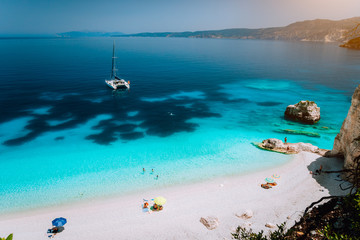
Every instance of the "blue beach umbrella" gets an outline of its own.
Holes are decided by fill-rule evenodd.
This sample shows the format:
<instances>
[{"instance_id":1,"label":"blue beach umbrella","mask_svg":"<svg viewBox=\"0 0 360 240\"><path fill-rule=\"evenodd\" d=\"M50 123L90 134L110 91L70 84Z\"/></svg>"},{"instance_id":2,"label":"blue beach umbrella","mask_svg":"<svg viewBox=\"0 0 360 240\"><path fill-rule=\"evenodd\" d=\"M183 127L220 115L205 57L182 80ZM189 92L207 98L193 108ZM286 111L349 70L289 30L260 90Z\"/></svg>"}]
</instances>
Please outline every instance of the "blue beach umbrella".
<instances>
[{"instance_id":1,"label":"blue beach umbrella","mask_svg":"<svg viewBox=\"0 0 360 240\"><path fill-rule=\"evenodd\" d=\"M272 178L265 178L265 181L268 183L274 183L274 179Z\"/></svg>"},{"instance_id":2,"label":"blue beach umbrella","mask_svg":"<svg viewBox=\"0 0 360 240\"><path fill-rule=\"evenodd\" d=\"M52 221L52 225L56 227L62 226L66 224L67 222L67 220L65 218L61 217L59 218L57 218Z\"/></svg>"}]
</instances>

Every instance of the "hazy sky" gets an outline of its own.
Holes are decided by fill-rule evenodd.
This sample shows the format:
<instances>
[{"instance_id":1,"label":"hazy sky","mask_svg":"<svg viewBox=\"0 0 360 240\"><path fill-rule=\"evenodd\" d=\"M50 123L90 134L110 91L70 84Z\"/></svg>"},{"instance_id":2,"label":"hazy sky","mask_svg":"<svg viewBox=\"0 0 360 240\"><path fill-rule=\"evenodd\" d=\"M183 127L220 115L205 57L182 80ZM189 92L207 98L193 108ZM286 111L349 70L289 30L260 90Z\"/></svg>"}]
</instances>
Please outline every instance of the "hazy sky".
<instances>
[{"instance_id":1,"label":"hazy sky","mask_svg":"<svg viewBox=\"0 0 360 240\"><path fill-rule=\"evenodd\" d=\"M231 28L239 27L254 28L280 26L284 26L296 21L321 18L337 20L356 16L360 16L360 0L0 0L0 34L31 34L56 33L70 31L115 31L129 33L166 31L205 30Z\"/></svg>"}]
</instances>

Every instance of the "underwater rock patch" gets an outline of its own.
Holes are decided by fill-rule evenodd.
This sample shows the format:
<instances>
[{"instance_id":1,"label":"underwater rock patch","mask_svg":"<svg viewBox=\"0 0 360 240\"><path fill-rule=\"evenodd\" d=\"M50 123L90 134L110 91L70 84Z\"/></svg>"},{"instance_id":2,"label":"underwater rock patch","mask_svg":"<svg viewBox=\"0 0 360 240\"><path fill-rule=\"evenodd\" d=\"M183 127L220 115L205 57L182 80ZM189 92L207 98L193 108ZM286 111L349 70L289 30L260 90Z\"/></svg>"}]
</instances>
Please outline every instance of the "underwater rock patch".
<instances>
[{"instance_id":1,"label":"underwater rock patch","mask_svg":"<svg viewBox=\"0 0 360 240\"><path fill-rule=\"evenodd\" d=\"M309 137L313 137L320 138L320 134L313 132L305 131L301 130L285 129L278 129L273 131L279 133L284 133L294 135L304 135Z\"/></svg>"}]
</instances>

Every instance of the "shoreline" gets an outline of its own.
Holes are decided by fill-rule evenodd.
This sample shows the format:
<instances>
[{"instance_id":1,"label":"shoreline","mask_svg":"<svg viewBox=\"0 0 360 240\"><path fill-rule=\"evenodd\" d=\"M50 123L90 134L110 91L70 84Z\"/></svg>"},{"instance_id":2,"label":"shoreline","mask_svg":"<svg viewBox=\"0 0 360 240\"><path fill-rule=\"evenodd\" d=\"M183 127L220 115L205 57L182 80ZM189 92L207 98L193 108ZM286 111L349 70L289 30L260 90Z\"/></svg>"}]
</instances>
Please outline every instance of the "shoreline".
<instances>
[{"instance_id":1,"label":"shoreline","mask_svg":"<svg viewBox=\"0 0 360 240\"><path fill-rule=\"evenodd\" d=\"M303 152L292 156L292 160L280 166L239 176L222 177L197 183L192 183L150 190L145 192L102 199L88 200L60 206L24 211L2 215L0 221L0 237L13 233L16 239L48 239L46 230L51 227L51 220L57 217L64 217L68 219L64 232L56 235L56 239L120 239L141 239L145 238L172 239L231 239L231 232L234 232L237 226L251 223L251 228L256 232L270 229L265 227L266 223L280 224L286 221L289 228L300 218L301 213L308 205L324 196L345 194L338 186L338 182L334 180L337 174L323 174L319 176L312 176L308 171L315 171L320 165L324 165L324 170L339 170L342 166L342 160L335 158L324 158L316 154ZM163 195L167 200L163 211L149 214L142 211L143 198L150 199ZM219 227L213 230L209 230L199 222L200 217L215 216L219 219ZM260 187L265 178L277 173L281 176L276 187L266 190ZM247 220L239 218L234 214L241 214L245 209L250 209L255 213L253 217Z\"/></svg>"},{"instance_id":2,"label":"shoreline","mask_svg":"<svg viewBox=\"0 0 360 240\"><path fill-rule=\"evenodd\" d=\"M198 179L194 181L188 181L181 183L157 186L150 186L145 189L137 189L132 191L128 191L124 193L111 193L107 195L86 197L82 199L75 200L71 200L64 202L53 204L54 205L37 206L30 208L18 209L7 212L0 213L0 218L15 218L22 215L27 214L38 214L45 213L50 210L54 208L62 209L73 208L79 206L84 206L90 204L103 203L115 199L119 199L134 196L138 196L139 194L146 195L146 193L152 193L160 190L165 191L170 191L181 187L183 188L204 184L206 185L211 184L222 184L223 180L228 180L237 179L243 177L248 176L265 171L266 167L262 167L261 169L256 168L248 171L230 175L217 176L210 179ZM285 162L270 168L272 169L276 169L290 163L293 159L290 159ZM269 152L280 153L281 155L281 152L271 151ZM260 149L266 151L268 149Z\"/></svg>"}]
</instances>

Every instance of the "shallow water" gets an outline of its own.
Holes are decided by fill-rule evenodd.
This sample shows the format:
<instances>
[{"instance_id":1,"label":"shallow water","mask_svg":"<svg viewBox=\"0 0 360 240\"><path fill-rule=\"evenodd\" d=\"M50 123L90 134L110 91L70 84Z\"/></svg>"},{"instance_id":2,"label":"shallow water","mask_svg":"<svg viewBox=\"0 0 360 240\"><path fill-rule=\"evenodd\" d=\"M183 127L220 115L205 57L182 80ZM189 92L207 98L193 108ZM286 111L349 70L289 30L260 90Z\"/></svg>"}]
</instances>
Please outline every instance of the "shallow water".
<instances>
[{"instance_id":1,"label":"shallow water","mask_svg":"<svg viewBox=\"0 0 360 240\"><path fill-rule=\"evenodd\" d=\"M351 51L329 44L264 41L197 39L135 38L116 38L117 63L120 76L132 82L130 91L114 92L103 83L110 73L113 38L91 38L84 39L0 39L0 106L1 110L0 123L0 213L9 212L102 196L125 194L146 189L199 181L223 176L243 174L272 166L281 165L290 160L289 156L259 150L251 144L272 137L283 139L287 137L289 142L309 142L323 148L330 149L350 106L351 95L359 81L360 57L357 51ZM321 107L321 121L315 125L304 125L284 120L283 114L287 105L296 103L301 100L313 100ZM302 131L308 135L290 135L283 132L287 129Z\"/></svg>"}]
</instances>

